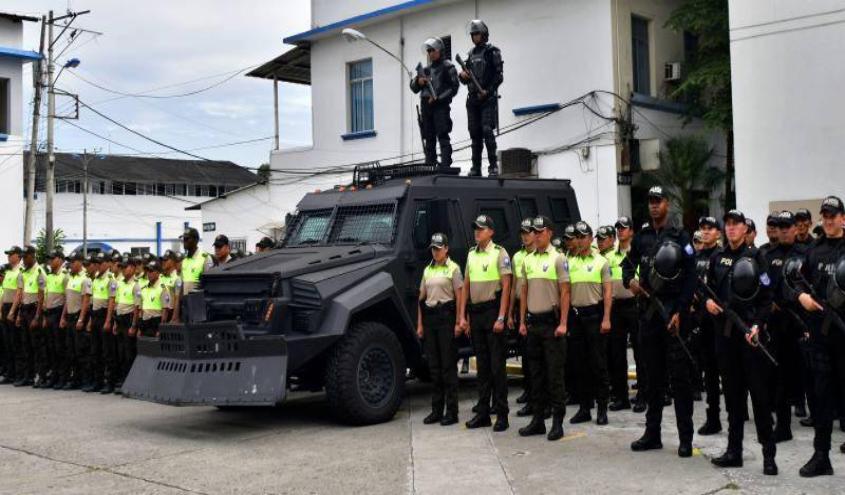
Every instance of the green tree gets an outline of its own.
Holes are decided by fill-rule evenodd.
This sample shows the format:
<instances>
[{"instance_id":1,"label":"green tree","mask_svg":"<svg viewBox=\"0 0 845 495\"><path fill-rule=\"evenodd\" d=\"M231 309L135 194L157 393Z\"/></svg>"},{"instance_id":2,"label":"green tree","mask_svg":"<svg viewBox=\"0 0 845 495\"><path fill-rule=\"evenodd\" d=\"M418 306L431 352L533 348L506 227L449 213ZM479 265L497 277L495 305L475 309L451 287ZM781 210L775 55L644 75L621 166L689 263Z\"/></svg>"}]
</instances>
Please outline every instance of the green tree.
<instances>
[{"instance_id":1,"label":"green tree","mask_svg":"<svg viewBox=\"0 0 845 495\"><path fill-rule=\"evenodd\" d=\"M644 174L644 182L649 185L659 184L663 187L675 209L681 212L683 224L690 231L695 230L697 226L697 212L707 210L709 196L725 179L725 172L709 164L714 152L702 137L677 137L667 141L665 149L659 154L660 166L657 170Z\"/></svg>"},{"instance_id":2,"label":"green tree","mask_svg":"<svg viewBox=\"0 0 845 495\"><path fill-rule=\"evenodd\" d=\"M689 60L685 61L685 73L682 81L671 94L672 98L685 102L689 105L688 117L699 116L711 129L717 129L724 133L727 153L725 164L725 207L729 209L735 207L734 178L734 142L732 112L731 73L729 27L728 0L685 0L671 15L667 23L667 27L693 36L696 41Z\"/></svg>"},{"instance_id":3,"label":"green tree","mask_svg":"<svg viewBox=\"0 0 845 495\"><path fill-rule=\"evenodd\" d=\"M36 256L38 261L43 263L48 253L47 250L46 229L42 228L36 238L36 248L37 252ZM63 250L63 244L66 237L62 229L56 229L54 232L54 245L56 250Z\"/></svg>"}]
</instances>

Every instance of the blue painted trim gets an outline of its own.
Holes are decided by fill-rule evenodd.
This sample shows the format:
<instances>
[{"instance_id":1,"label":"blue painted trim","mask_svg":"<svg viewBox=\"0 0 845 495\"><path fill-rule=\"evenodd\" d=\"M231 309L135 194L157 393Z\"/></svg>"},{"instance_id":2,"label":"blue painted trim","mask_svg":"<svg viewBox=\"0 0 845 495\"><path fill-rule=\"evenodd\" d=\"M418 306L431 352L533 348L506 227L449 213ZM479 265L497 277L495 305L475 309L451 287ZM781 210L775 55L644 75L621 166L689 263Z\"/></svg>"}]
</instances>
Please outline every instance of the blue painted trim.
<instances>
[{"instance_id":1,"label":"blue painted trim","mask_svg":"<svg viewBox=\"0 0 845 495\"><path fill-rule=\"evenodd\" d=\"M89 246L93 243L135 242L155 243L158 240L154 238L105 238L101 239L88 239ZM70 238L63 241L69 243L73 242L80 243L84 241L80 238L76 239ZM182 240L178 238L174 238L166 239L162 238L160 242L175 242Z\"/></svg>"},{"instance_id":2,"label":"blue painted trim","mask_svg":"<svg viewBox=\"0 0 845 495\"><path fill-rule=\"evenodd\" d=\"M162 234L162 221L157 221L156 224L156 255L161 257Z\"/></svg>"},{"instance_id":3,"label":"blue painted trim","mask_svg":"<svg viewBox=\"0 0 845 495\"><path fill-rule=\"evenodd\" d=\"M4 134L0 133L0 142L7 142L9 137L7 134Z\"/></svg>"},{"instance_id":4,"label":"blue painted trim","mask_svg":"<svg viewBox=\"0 0 845 495\"><path fill-rule=\"evenodd\" d=\"M0 57L7 57L14 58L31 61L38 60L42 58L38 52L8 47L0 47Z\"/></svg>"},{"instance_id":5,"label":"blue painted trim","mask_svg":"<svg viewBox=\"0 0 845 495\"><path fill-rule=\"evenodd\" d=\"M686 104L658 99L644 94L634 93L631 99L631 104L639 107L681 115L684 115L688 113L688 107Z\"/></svg>"},{"instance_id":6,"label":"blue painted trim","mask_svg":"<svg viewBox=\"0 0 845 495\"><path fill-rule=\"evenodd\" d=\"M545 104L523 107L518 108L514 108L512 111L515 116L521 116L540 113L545 113L561 109L562 105L559 103L552 103L550 104Z\"/></svg>"},{"instance_id":7,"label":"blue painted trim","mask_svg":"<svg viewBox=\"0 0 845 495\"><path fill-rule=\"evenodd\" d=\"M375 137L378 133L374 130L370 130L368 131L363 131L352 133L344 134L340 137L345 141L355 140Z\"/></svg>"},{"instance_id":8,"label":"blue painted trim","mask_svg":"<svg viewBox=\"0 0 845 495\"><path fill-rule=\"evenodd\" d=\"M356 16L313 29L284 38L283 42L287 44L294 44L304 41L308 41L318 35L343 28L355 24L370 20L386 15L395 13L412 8L428 5L433 3L437 0L411 0Z\"/></svg>"}]
</instances>

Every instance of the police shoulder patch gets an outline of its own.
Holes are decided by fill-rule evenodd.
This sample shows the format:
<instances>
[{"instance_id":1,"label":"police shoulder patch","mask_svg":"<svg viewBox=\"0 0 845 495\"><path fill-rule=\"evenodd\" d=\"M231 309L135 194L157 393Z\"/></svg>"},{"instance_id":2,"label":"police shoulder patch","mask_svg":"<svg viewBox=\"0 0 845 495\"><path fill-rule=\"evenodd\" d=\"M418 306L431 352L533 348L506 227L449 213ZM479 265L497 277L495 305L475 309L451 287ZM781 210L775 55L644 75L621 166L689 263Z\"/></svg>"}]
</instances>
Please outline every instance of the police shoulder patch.
<instances>
[{"instance_id":1,"label":"police shoulder patch","mask_svg":"<svg viewBox=\"0 0 845 495\"><path fill-rule=\"evenodd\" d=\"M686 254L691 256L694 255L694 250L692 246L688 243L685 247L684 250Z\"/></svg>"},{"instance_id":2,"label":"police shoulder patch","mask_svg":"<svg viewBox=\"0 0 845 495\"><path fill-rule=\"evenodd\" d=\"M771 283L771 279L770 278L766 272L764 272L759 276L760 283L764 286L768 287Z\"/></svg>"}]
</instances>

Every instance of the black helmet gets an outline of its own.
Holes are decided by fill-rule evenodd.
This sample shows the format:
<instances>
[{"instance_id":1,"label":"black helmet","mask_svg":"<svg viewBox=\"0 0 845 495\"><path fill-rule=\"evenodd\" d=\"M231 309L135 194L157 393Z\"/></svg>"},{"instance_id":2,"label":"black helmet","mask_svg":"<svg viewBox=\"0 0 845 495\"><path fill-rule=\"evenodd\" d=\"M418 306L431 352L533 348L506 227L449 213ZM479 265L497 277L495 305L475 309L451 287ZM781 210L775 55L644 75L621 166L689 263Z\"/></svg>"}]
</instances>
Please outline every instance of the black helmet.
<instances>
[{"instance_id":1,"label":"black helmet","mask_svg":"<svg viewBox=\"0 0 845 495\"><path fill-rule=\"evenodd\" d=\"M731 270L730 278L731 292L734 299L745 302L750 301L758 294L761 277L768 277L765 274L761 275L759 268L755 260L749 257L743 257L733 263Z\"/></svg>"},{"instance_id":2,"label":"black helmet","mask_svg":"<svg viewBox=\"0 0 845 495\"><path fill-rule=\"evenodd\" d=\"M475 34L481 34L486 42L489 37L489 31L487 25L483 21L478 19L470 20L467 26L467 34L471 36Z\"/></svg>"},{"instance_id":3,"label":"black helmet","mask_svg":"<svg viewBox=\"0 0 845 495\"><path fill-rule=\"evenodd\" d=\"M423 52L426 53L429 49L436 50L442 54L440 55L445 55L445 45L442 39L438 37L432 37L425 41L422 47Z\"/></svg>"},{"instance_id":4,"label":"black helmet","mask_svg":"<svg viewBox=\"0 0 845 495\"><path fill-rule=\"evenodd\" d=\"M845 308L845 255L838 260L835 266L828 289L828 300L835 308L840 309Z\"/></svg>"},{"instance_id":5,"label":"black helmet","mask_svg":"<svg viewBox=\"0 0 845 495\"><path fill-rule=\"evenodd\" d=\"M676 243L668 241L660 246L654 258L652 270L657 276L664 281L674 280L680 276L683 264L683 249Z\"/></svg>"}]
</instances>

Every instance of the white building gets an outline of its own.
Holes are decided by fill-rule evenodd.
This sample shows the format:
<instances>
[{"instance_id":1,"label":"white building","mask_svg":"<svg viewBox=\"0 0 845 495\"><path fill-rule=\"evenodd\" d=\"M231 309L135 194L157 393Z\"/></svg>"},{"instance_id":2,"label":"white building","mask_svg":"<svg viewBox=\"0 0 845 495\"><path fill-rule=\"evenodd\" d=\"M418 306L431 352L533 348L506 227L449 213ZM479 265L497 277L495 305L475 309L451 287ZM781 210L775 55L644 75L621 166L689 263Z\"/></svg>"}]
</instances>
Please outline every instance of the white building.
<instances>
[{"instance_id":1,"label":"white building","mask_svg":"<svg viewBox=\"0 0 845 495\"><path fill-rule=\"evenodd\" d=\"M0 13L0 196L3 206L3 214L0 220L0 245L5 249L10 245L23 243L24 202L22 194L23 188L23 150L26 145L23 112L23 65L40 59L40 53L22 49L24 21L35 22L37 18L5 13Z\"/></svg>"},{"instance_id":2,"label":"white building","mask_svg":"<svg viewBox=\"0 0 845 495\"><path fill-rule=\"evenodd\" d=\"M845 131L840 114L845 108L841 96L841 85L845 78L845 59L842 54L845 43L845 0L794 1L790 0L731 0L729 4L737 200L738 207L755 218L764 218L769 211L786 208L809 207L816 217L822 199L829 194L845 195L845 177L840 146L845 140Z\"/></svg>"},{"instance_id":3,"label":"white building","mask_svg":"<svg viewBox=\"0 0 845 495\"><path fill-rule=\"evenodd\" d=\"M685 35L664 29L668 16L682 1L678 0L415 0L398 3L394 0L311 1L312 29L284 39L297 47L249 74L256 77L311 85L313 142L308 148L271 151L273 178L259 195L267 207L263 216L252 223L232 222L239 236L256 231L259 224L281 221L307 191L348 183L354 163L418 159L422 157L416 110L418 98L409 91L407 74L398 62L366 41L350 43L340 34L345 27L355 28L412 67L424 58L420 45L430 36L443 36L453 53L466 53L472 47L465 26L470 19L481 18L489 25L491 42L502 49L505 71L499 104L499 151L526 147L534 155L533 172L544 178L570 178L578 196L582 218L594 225L611 223L621 214L643 211L644 192L633 201L631 184L641 169L657 168L657 153L667 138L686 133L704 133L699 123L682 126L681 107L666 100L685 57ZM452 104L454 127L455 165L469 169L468 135L464 103L467 91L463 88ZM232 208L215 208L214 204L233 203L237 193L202 205L204 222L221 223ZM712 144L722 156L725 148L718 135L712 134ZM629 118L636 128L632 137L619 124ZM586 95L582 103L563 108L565 104Z\"/></svg>"},{"instance_id":4,"label":"white building","mask_svg":"<svg viewBox=\"0 0 845 495\"><path fill-rule=\"evenodd\" d=\"M114 155L83 155L56 153L54 209L54 226L65 234L64 248L66 253L79 248L83 244L84 189L87 163L88 192L87 197L87 237L89 249L117 249L123 252L159 254L168 249L181 248L179 237L187 225L200 230L202 246L209 251L216 233L211 225L202 226L200 212L185 208L254 183L257 179L256 175L229 161L202 161ZM33 229L34 237L44 228L44 195L46 155L39 154L36 169L36 199ZM241 248L245 248L245 240L232 236L231 243Z\"/></svg>"}]
</instances>

